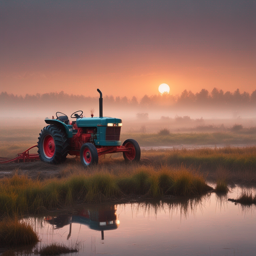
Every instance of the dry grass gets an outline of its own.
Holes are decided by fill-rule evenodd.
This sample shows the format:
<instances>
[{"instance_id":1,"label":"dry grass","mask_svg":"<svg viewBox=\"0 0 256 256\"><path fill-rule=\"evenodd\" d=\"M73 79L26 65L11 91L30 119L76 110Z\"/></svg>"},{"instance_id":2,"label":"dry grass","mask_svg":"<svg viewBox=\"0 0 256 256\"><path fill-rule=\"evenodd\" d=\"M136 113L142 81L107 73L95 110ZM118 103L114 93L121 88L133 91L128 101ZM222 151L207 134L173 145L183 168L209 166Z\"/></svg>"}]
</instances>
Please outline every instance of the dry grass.
<instances>
[{"instance_id":1,"label":"dry grass","mask_svg":"<svg viewBox=\"0 0 256 256\"><path fill-rule=\"evenodd\" d=\"M148 196L153 198L165 195L190 196L201 195L210 189L204 179L200 174L191 172L183 166L176 170L165 167L155 169L151 167L139 166L131 172L115 174L102 170L98 172L72 174L66 178L58 179L55 178L42 181L38 180L33 180L23 175L14 175L13 177L0 180L0 214L7 214L9 215L27 213L36 213L45 209L50 209L66 205L70 205L77 202L98 202L110 200L114 198L122 198L133 195Z\"/></svg>"},{"instance_id":2,"label":"dry grass","mask_svg":"<svg viewBox=\"0 0 256 256\"><path fill-rule=\"evenodd\" d=\"M192 145L218 145L222 144L226 145L243 144L249 144L256 143L256 134L254 130L252 133L245 132L241 132L222 131L218 132L193 132L173 133L167 134L169 133L157 134L123 134L120 138L126 138L131 137L138 141L140 145L145 146L156 146L177 145L183 144Z\"/></svg>"},{"instance_id":3,"label":"dry grass","mask_svg":"<svg viewBox=\"0 0 256 256\"><path fill-rule=\"evenodd\" d=\"M256 143L256 132L255 128L253 129L243 129L238 132L225 131L219 132L190 132L174 133L170 133L168 129L162 129L159 133L149 134L127 134L121 133L121 140L123 141L128 138L133 138L138 141L141 146L163 146L188 145L231 145L246 144L250 145ZM33 128L23 127L15 127L11 126L7 128L0 128L0 157L12 157L31 146L36 144L38 140L38 135L41 129L46 125L42 119L42 125L33 126Z\"/></svg>"},{"instance_id":4,"label":"dry grass","mask_svg":"<svg viewBox=\"0 0 256 256\"><path fill-rule=\"evenodd\" d=\"M256 184L256 147L236 148L225 147L227 148L215 149L208 149L210 148L189 150L185 149L178 150L158 151L151 150L142 153L143 158L142 161L146 164L157 167L162 165L169 166L172 168L178 168L182 165L189 169L195 169L202 173L207 180L214 182L224 179L228 183L237 183L243 185L252 185Z\"/></svg>"},{"instance_id":5,"label":"dry grass","mask_svg":"<svg viewBox=\"0 0 256 256\"><path fill-rule=\"evenodd\" d=\"M149 166L153 166L154 168L158 168L162 166L171 166L171 168L178 168L182 165L194 169L199 169L202 171L214 171L219 177L217 178L224 178L230 174L230 172L240 172L251 171L255 174L256 166L256 147L237 148L225 147L227 148L216 149L209 149L211 148L189 150L185 149L175 150L158 150L142 151L142 157L141 162L137 165L125 165L123 159L122 155L114 154L100 158L100 164L92 170L97 171L103 168L112 171L116 173L121 172L126 172L135 168L133 167L144 165ZM72 165L72 171L67 164L64 169L63 167L60 173L64 176L69 174L68 173L80 171L81 167L80 160L77 161L73 160ZM87 171L84 168L83 171Z\"/></svg>"},{"instance_id":6,"label":"dry grass","mask_svg":"<svg viewBox=\"0 0 256 256\"><path fill-rule=\"evenodd\" d=\"M57 255L71 253L77 252L79 251L75 248L69 248L64 245L52 244L47 246L46 246L42 248L38 251L34 252L37 254L44 255Z\"/></svg>"},{"instance_id":7,"label":"dry grass","mask_svg":"<svg viewBox=\"0 0 256 256\"><path fill-rule=\"evenodd\" d=\"M142 151L142 158L140 162L141 163L129 165L124 162L122 154L111 154L100 158L98 166L94 166L93 168L85 169L82 167L79 157L77 160L73 159L67 159L64 165L51 165L38 161L39 162L19 164L17 163L4 165L0 165L0 178L7 176L11 176L15 168L19 168L19 174L24 173L36 181L38 179L42 180L46 179L50 179L54 177L59 178L67 178L73 175L93 174L101 172L107 172L114 175L127 174L127 173L132 174L136 169L144 166L158 170L165 166L172 170L179 170L183 165L188 171L198 170L208 182L216 182L219 180L224 180L230 185L235 184L248 185L252 186L256 184L256 147L238 148L233 148L227 147L220 149L200 149L188 150L184 149L178 150L159 151L155 150L147 151ZM1 200L1 193L0 195L0 202Z\"/></svg>"},{"instance_id":8,"label":"dry grass","mask_svg":"<svg viewBox=\"0 0 256 256\"><path fill-rule=\"evenodd\" d=\"M205 149L185 150L187 149L169 151L163 154L162 159L162 163L170 165L178 165L182 164L186 166L192 166L196 168L200 167L201 169L216 170L221 167L227 170L236 171L251 170L256 171L256 147L238 148L228 148L216 149Z\"/></svg>"},{"instance_id":9,"label":"dry grass","mask_svg":"<svg viewBox=\"0 0 256 256\"><path fill-rule=\"evenodd\" d=\"M19 222L17 218L13 218L13 219L8 218L3 220L0 223L0 245L5 247L14 246L29 245L37 243L39 239L37 235L29 224L21 222Z\"/></svg>"}]
</instances>

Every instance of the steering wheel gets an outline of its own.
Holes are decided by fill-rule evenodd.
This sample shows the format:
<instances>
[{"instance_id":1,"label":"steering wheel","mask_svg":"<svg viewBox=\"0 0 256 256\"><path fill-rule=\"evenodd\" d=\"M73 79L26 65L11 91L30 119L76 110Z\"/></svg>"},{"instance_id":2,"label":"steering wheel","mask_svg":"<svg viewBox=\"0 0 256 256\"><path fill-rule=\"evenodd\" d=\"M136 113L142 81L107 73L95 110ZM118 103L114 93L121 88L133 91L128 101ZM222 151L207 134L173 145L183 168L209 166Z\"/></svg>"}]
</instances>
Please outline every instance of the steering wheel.
<instances>
[{"instance_id":1,"label":"steering wheel","mask_svg":"<svg viewBox=\"0 0 256 256\"><path fill-rule=\"evenodd\" d=\"M59 116L58 114L63 114L61 115L67 116L67 115L61 112L56 112L56 116L58 120Z\"/></svg>"},{"instance_id":2,"label":"steering wheel","mask_svg":"<svg viewBox=\"0 0 256 256\"><path fill-rule=\"evenodd\" d=\"M81 118L83 114L83 111L81 110L77 110L79 111L75 111L75 112L71 114L71 118ZM77 112L78 112L78 113L77 114Z\"/></svg>"}]
</instances>

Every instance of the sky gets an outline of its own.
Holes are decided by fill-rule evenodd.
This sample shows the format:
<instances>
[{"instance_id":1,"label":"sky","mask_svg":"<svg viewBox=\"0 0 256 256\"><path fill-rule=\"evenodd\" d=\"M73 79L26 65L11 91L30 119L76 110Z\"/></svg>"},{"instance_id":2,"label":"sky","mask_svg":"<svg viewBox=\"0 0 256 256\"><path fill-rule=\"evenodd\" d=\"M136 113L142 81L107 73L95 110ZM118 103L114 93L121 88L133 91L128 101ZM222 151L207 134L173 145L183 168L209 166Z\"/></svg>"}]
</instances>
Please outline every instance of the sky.
<instances>
[{"instance_id":1,"label":"sky","mask_svg":"<svg viewBox=\"0 0 256 256\"><path fill-rule=\"evenodd\" d=\"M145 95L153 95L158 93L158 86L162 83L167 83L170 87L170 94L179 95L185 90L189 90L195 93L205 89L209 91L215 88L233 92L237 89L251 93L256 89L256 1L220 0L209 1L201 0L156 0L100 0L69 1L65 0L43 1L26 0L20 1L0 0L0 92L12 93L16 95L57 92L63 91L70 94L98 97L97 88L101 89L104 95L110 95L130 98L134 96L141 98Z\"/></svg>"}]
</instances>

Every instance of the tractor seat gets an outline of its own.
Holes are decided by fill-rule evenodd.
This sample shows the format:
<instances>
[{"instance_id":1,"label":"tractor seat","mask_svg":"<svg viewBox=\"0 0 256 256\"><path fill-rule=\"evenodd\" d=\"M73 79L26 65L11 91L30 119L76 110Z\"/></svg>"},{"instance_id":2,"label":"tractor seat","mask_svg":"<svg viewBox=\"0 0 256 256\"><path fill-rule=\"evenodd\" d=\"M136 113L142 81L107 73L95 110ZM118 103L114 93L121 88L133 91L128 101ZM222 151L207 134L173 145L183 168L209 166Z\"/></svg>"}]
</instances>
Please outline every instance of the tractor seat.
<instances>
[{"instance_id":1,"label":"tractor seat","mask_svg":"<svg viewBox=\"0 0 256 256\"><path fill-rule=\"evenodd\" d=\"M69 123L69 121L68 116L59 116L57 119L68 125Z\"/></svg>"}]
</instances>

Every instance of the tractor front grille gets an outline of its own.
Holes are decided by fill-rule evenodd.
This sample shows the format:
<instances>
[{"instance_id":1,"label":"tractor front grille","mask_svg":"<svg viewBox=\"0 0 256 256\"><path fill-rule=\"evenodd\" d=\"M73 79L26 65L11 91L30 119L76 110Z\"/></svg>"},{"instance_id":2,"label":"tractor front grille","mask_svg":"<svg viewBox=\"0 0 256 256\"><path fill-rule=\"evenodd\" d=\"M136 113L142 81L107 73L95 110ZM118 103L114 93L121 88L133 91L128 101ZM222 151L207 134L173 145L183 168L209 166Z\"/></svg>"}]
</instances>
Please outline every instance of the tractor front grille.
<instances>
[{"instance_id":1,"label":"tractor front grille","mask_svg":"<svg viewBox=\"0 0 256 256\"><path fill-rule=\"evenodd\" d=\"M109 141L119 141L120 139L120 133L121 127L107 127L106 130L106 140Z\"/></svg>"}]
</instances>

